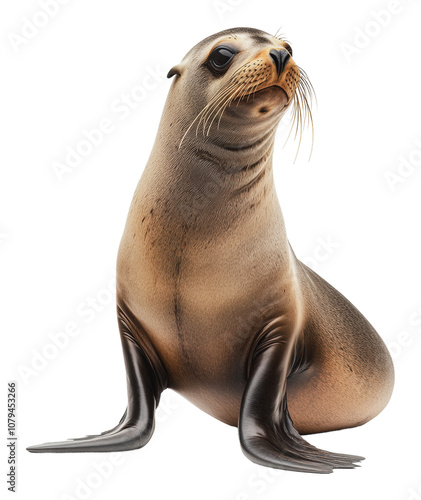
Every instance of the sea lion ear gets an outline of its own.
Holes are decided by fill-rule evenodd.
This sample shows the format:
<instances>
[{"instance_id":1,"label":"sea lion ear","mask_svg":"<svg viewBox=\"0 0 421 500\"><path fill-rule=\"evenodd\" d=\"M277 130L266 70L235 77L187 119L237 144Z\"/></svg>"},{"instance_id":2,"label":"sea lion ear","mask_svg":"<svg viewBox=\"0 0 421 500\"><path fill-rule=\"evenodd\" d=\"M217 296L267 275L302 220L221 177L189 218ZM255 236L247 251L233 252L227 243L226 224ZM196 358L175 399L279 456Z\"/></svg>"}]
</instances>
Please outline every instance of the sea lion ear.
<instances>
[{"instance_id":1,"label":"sea lion ear","mask_svg":"<svg viewBox=\"0 0 421 500\"><path fill-rule=\"evenodd\" d=\"M181 75L181 69L180 65L175 65L177 66L172 67L169 71L167 75L167 78L170 78L175 75Z\"/></svg>"}]
</instances>

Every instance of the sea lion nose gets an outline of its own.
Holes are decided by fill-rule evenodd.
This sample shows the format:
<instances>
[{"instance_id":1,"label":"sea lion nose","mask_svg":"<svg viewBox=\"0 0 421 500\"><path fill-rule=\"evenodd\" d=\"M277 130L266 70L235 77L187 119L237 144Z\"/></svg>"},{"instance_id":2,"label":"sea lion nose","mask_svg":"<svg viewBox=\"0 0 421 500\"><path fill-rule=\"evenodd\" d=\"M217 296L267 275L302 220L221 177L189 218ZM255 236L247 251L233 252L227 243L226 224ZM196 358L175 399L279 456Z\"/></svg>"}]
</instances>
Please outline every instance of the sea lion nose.
<instances>
[{"instance_id":1,"label":"sea lion nose","mask_svg":"<svg viewBox=\"0 0 421 500\"><path fill-rule=\"evenodd\" d=\"M290 58L291 57L287 50L283 49L278 50L272 49L269 53L275 64L277 70L278 78L281 73L282 73Z\"/></svg>"}]
</instances>

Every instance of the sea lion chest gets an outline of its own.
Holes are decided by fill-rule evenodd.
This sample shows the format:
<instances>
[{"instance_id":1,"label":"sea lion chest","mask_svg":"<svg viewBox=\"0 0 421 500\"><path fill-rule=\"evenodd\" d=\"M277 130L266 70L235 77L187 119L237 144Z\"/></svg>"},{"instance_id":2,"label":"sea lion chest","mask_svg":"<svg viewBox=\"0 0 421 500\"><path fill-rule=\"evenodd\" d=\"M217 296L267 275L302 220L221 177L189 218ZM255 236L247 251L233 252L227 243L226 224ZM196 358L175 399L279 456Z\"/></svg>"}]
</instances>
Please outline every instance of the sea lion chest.
<instances>
[{"instance_id":1,"label":"sea lion chest","mask_svg":"<svg viewBox=\"0 0 421 500\"><path fill-rule=\"evenodd\" d=\"M168 374L170 385L182 391L186 385L191 392L196 384L199 390L226 387L237 387L240 395L246 380L247 358L261 319L271 307L274 315L281 294L287 294L292 281L284 269L286 262L282 214L267 204L272 203L270 198L262 200L258 207L249 209L249 216L240 218L227 199L223 209L214 202L198 211L189 200L175 201L175 195L154 194L141 183L134 197L119 250L117 283L119 302L124 304L136 318L156 350Z\"/></svg>"}]
</instances>

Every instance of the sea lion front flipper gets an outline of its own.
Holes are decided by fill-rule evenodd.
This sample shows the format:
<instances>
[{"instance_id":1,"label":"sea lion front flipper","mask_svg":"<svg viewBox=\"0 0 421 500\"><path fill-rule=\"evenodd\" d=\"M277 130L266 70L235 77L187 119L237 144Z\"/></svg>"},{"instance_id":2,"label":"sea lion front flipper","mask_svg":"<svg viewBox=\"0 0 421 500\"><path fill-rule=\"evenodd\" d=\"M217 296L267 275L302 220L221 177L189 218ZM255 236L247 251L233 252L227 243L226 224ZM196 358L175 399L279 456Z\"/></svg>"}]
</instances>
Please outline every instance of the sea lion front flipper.
<instances>
[{"instance_id":1,"label":"sea lion front flipper","mask_svg":"<svg viewBox=\"0 0 421 500\"><path fill-rule=\"evenodd\" d=\"M101 434L59 442L48 443L27 447L28 451L37 453L48 452L94 452L125 451L143 447L150 439L153 433L155 424L155 410L158 404L160 395L154 373L146 356L134 337L126 323L119 317L119 324L127 377L128 406L119 424L115 427Z\"/></svg>"},{"instance_id":2,"label":"sea lion front flipper","mask_svg":"<svg viewBox=\"0 0 421 500\"><path fill-rule=\"evenodd\" d=\"M79 438L72 438L71 440L75 441L79 441L88 438L96 437L112 433L119 429L122 423L123 424L124 423L127 413L127 407L126 409L118 424L112 428L108 430L103 432L99 435L87 435L83 437Z\"/></svg>"},{"instance_id":3,"label":"sea lion front flipper","mask_svg":"<svg viewBox=\"0 0 421 500\"><path fill-rule=\"evenodd\" d=\"M296 351L289 348L288 336L282 335L281 328L279 333L267 335L261 339L254 350L253 356L250 366L248 382L243 395L239 420L239 433L241 446L244 453L251 461L269 467L293 471L319 473L330 473L335 468L356 468L354 462L363 461L363 457L331 453L317 448L305 441L294 427L288 411L286 390L288 373L291 365L290 357Z\"/></svg>"}]
</instances>

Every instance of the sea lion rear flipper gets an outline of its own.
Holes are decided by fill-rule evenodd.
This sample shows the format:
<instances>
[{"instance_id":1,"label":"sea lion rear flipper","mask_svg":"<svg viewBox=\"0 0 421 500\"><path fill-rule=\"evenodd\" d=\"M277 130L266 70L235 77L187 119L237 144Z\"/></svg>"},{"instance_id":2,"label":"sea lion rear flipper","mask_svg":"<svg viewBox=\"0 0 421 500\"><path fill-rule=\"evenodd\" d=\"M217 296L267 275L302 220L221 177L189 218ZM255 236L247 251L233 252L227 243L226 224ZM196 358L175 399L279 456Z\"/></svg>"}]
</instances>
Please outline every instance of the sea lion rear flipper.
<instances>
[{"instance_id":1,"label":"sea lion rear flipper","mask_svg":"<svg viewBox=\"0 0 421 500\"><path fill-rule=\"evenodd\" d=\"M132 450L143 447L150 439L154 430L154 420L155 410L159 401L160 393L154 374L147 357L133 336L127 324L119 317L119 324L127 377L128 406L119 424L112 429L101 434L59 442L47 443L28 447L27 450L31 452L100 452Z\"/></svg>"},{"instance_id":2,"label":"sea lion rear flipper","mask_svg":"<svg viewBox=\"0 0 421 500\"><path fill-rule=\"evenodd\" d=\"M294 427L288 411L286 390L288 372L291 365L289 358L295 349L288 349L288 340L280 334L270 338L266 337L260 341L254 350L253 358L250 367L249 377L242 401L239 420L239 429L240 441L244 454L252 461L261 465L285 470L318 473L330 473L335 468L352 468L357 467L354 463L364 459L363 457L332 453L316 448L303 439Z\"/></svg>"}]
</instances>

